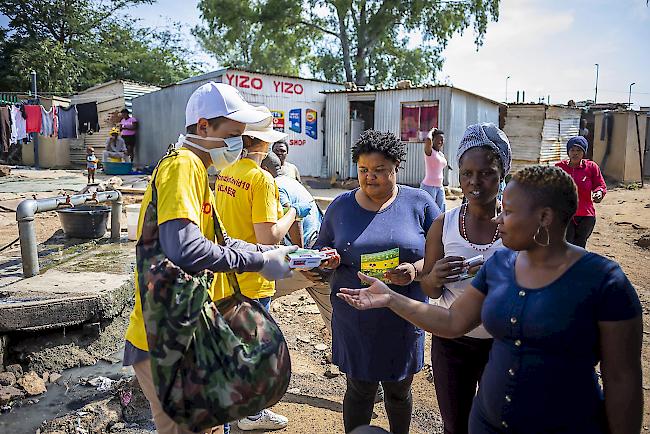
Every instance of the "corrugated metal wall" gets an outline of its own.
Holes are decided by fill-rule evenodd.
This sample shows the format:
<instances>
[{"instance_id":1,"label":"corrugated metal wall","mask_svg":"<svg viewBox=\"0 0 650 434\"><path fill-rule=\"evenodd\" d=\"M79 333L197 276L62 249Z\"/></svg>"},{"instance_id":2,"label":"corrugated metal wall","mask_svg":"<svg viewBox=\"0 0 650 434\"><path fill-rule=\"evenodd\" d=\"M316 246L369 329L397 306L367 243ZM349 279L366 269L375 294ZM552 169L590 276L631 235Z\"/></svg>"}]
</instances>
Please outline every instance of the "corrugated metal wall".
<instances>
[{"instance_id":1,"label":"corrugated metal wall","mask_svg":"<svg viewBox=\"0 0 650 434\"><path fill-rule=\"evenodd\" d=\"M566 144L569 138L579 135L579 126L581 115L581 109L553 106L549 106L546 110L546 119L544 123L542 139L542 145L540 151L539 163L552 165L566 157Z\"/></svg>"},{"instance_id":2,"label":"corrugated metal wall","mask_svg":"<svg viewBox=\"0 0 650 434\"><path fill-rule=\"evenodd\" d=\"M350 146L349 141L350 114L348 94L344 93L326 94L325 143L325 163L327 170L327 176L330 177L334 175L338 178L346 178L349 173Z\"/></svg>"},{"instance_id":3,"label":"corrugated metal wall","mask_svg":"<svg viewBox=\"0 0 650 434\"><path fill-rule=\"evenodd\" d=\"M99 157L102 153L111 128L115 126L111 119L114 113L131 106L131 101L134 97L160 89L159 87L146 85L125 81L114 81L95 86L72 97L71 104L79 104L96 101L100 131L92 134L80 134L81 140L71 141L70 154L71 164L85 164L85 147L92 146L95 150L95 154Z\"/></svg>"},{"instance_id":4,"label":"corrugated metal wall","mask_svg":"<svg viewBox=\"0 0 650 434\"><path fill-rule=\"evenodd\" d=\"M203 81L182 84L178 84L166 87L158 91L150 93L134 98L132 102L134 115L139 121L139 135L137 151L137 160L143 164L153 165L163 156L170 144L175 143L179 135L185 131L185 106L192 92L201 85L211 80L207 79Z\"/></svg>"},{"instance_id":5,"label":"corrugated metal wall","mask_svg":"<svg viewBox=\"0 0 650 434\"><path fill-rule=\"evenodd\" d=\"M401 129L401 107L403 102L438 101L438 127L444 130L448 128L450 120L449 113L450 89L446 87L435 87L433 88L408 89L377 92L375 107L375 130L390 131L400 137ZM407 155L401 169L398 173L397 179L399 183L418 187L424 176L424 161L423 142L405 143ZM445 143L445 154L447 154L448 143Z\"/></svg>"},{"instance_id":6,"label":"corrugated metal wall","mask_svg":"<svg viewBox=\"0 0 650 434\"><path fill-rule=\"evenodd\" d=\"M453 187L459 187L459 175L456 157L459 145L467 126L478 123L489 122L499 125L499 104L493 102L474 94L458 89L450 88L450 103L451 107L449 119L449 125L445 131L445 152L448 162L452 169L446 175L447 184ZM422 178L424 175L424 167L422 167Z\"/></svg>"},{"instance_id":7,"label":"corrugated metal wall","mask_svg":"<svg viewBox=\"0 0 650 434\"><path fill-rule=\"evenodd\" d=\"M340 178L346 178L349 172L349 158L351 146L349 142L350 108L350 101L375 95L375 122L374 129L381 131L390 131L400 136L401 103L412 102L437 101L439 109L438 127L445 131L445 142L444 151L451 166L456 169L455 157L459 143L467 126L474 123L485 122L493 122L498 124L499 112L499 105L473 94L444 86L439 87L407 89L361 93L357 92L327 94L326 145L328 167L327 176L335 175ZM398 182L404 184L418 186L425 175L423 142L406 143L407 156L402 168L398 174ZM447 180L450 186L458 186L457 169L447 174Z\"/></svg>"}]
</instances>

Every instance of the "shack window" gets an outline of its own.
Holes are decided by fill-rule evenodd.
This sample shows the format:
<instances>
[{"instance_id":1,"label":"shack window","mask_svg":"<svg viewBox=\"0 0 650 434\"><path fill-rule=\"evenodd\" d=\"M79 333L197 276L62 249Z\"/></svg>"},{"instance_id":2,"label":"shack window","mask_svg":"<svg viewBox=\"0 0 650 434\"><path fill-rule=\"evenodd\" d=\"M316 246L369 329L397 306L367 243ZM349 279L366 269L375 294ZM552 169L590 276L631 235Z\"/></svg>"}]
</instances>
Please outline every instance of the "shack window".
<instances>
[{"instance_id":1,"label":"shack window","mask_svg":"<svg viewBox=\"0 0 650 434\"><path fill-rule=\"evenodd\" d=\"M426 101L428 102L402 103L401 110L401 140L405 142L419 142L424 141L430 129L438 127L438 101Z\"/></svg>"}]
</instances>

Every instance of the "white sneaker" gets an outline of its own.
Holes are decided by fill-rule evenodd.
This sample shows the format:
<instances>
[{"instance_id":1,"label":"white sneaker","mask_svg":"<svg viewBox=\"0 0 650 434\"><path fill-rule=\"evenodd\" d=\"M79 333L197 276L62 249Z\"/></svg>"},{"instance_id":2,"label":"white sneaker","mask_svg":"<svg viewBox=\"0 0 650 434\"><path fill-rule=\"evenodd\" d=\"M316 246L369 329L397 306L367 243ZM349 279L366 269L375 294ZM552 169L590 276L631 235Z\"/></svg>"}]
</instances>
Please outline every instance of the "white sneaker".
<instances>
[{"instance_id":1,"label":"white sneaker","mask_svg":"<svg viewBox=\"0 0 650 434\"><path fill-rule=\"evenodd\" d=\"M284 416L275 413L270 410L266 409L261 412L259 419L253 420L247 417L247 418L240 419L237 423L239 429L244 431L257 430L278 430L286 427L288 423L288 419Z\"/></svg>"}]
</instances>

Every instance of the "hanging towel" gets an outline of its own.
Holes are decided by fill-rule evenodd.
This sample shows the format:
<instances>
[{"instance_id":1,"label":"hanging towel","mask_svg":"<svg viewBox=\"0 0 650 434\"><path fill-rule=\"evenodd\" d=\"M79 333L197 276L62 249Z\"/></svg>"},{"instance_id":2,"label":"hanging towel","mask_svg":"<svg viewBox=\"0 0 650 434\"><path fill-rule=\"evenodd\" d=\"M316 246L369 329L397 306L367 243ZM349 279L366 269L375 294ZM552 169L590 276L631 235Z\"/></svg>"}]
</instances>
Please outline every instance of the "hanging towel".
<instances>
[{"instance_id":1,"label":"hanging towel","mask_svg":"<svg viewBox=\"0 0 650 434\"><path fill-rule=\"evenodd\" d=\"M23 116L21 108L17 106L13 106L11 109L12 131L12 136L11 143L17 143L22 140L28 137L26 131L26 121Z\"/></svg>"},{"instance_id":2,"label":"hanging towel","mask_svg":"<svg viewBox=\"0 0 650 434\"><path fill-rule=\"evenodd\" d=\"M77 127L77 112L76 107L77 106L73 105L67 108L59 107L57 109L58 119L59 123L58 138L62 139L65 138L78 138Z\"/></svg>"},{"instance_id":3,"label":"hanging towel","mask_svg":"<svg viewBox=\"0 0 650 434\"><path fill-rule=\"evenodd\" d=\"M48 111L43 107L41 105L41 134L47 136L52 136L53 132L53 119L54 107Z\"/></svg>"},{"instance_id":4,"label":"hanging towel","mask_svg":"<svg viewBox=\"0 0 650 434\"><path fill-rule=\"evenodd\" d=\"M0 151L3 153L8 153L12 135L11 116L11 112L9 107L0 107Z\"/></svg>"},{"instance_id":5,"label":"hanging towel","mask_svg":"<svg viewBox=\"0 0 650 434\"><path fill-rule=\"evenodd\" d=\"M79 132L91 134L100 130L98 118L98 115L96 102L88 102L90 103L76 104L77 109L79 126Z\"/></svg>"},{"instance_id":6,"label":"hanging towel","mask_svg":"<svg viewBox=\"0 0 650 434\"><path fill-rule=\"evenodd\" d=\"M26 133L40 133L41 129L42 116L41 111L41 105L25 105L26 121Z\"/></svg>"}]
</instances>

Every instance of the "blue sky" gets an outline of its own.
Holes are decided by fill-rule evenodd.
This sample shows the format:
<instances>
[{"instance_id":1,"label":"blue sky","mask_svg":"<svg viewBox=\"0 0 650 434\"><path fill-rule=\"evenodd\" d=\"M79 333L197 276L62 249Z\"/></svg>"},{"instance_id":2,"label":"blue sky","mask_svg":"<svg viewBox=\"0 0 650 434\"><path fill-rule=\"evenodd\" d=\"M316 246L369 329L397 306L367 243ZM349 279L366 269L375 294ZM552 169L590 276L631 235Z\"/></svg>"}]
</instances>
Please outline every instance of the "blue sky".
<instances>
[{"instance_id":1,"label":"blue sky","mask_svg":"<svg viewBox=\"0 0 650 434\"><path fill-rule=\"evenodd\" d=\"M483 46L476 50L473 32L468 29L464 35L456 35L449 43L443 54L446 60L438 81L443 81L497 100L504 100L506 77L510 76L508 83L509 102L514 100L516 90L525 90L527 102L550 95L551 103L566 103L569 99L580 100L594 97L595 63L600 63L598 102L627 102L629 84L635 82L631 99L636 106L650 106L650 7L646 6L646 0L501 0L499 21L489 25ZM203 63L206 69L217 68L216 62L200 50L189 31L200 21L196 0L159 0L153 5L142 6L127 11L130 15L141 19L143 25L164 28L174 20L185 25L187 45L193 49L195 59ZM7 21L0 19L0 25Z\"/></svg>"}]
</instances>

